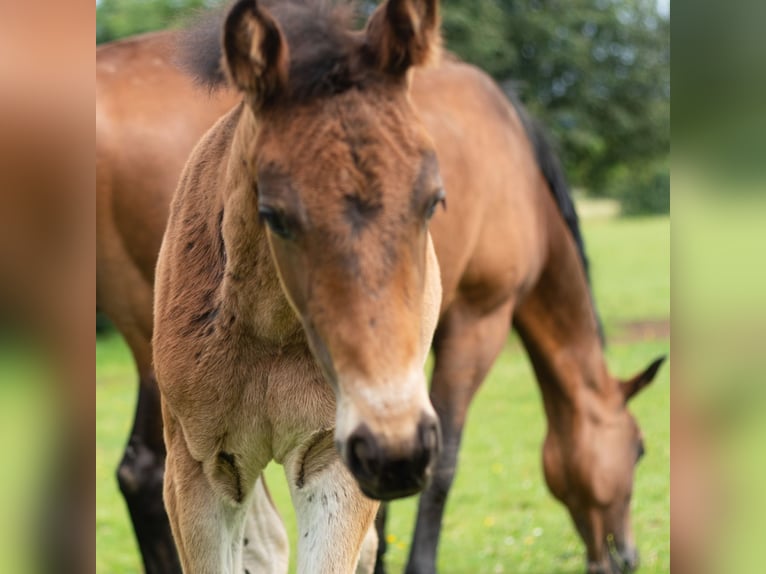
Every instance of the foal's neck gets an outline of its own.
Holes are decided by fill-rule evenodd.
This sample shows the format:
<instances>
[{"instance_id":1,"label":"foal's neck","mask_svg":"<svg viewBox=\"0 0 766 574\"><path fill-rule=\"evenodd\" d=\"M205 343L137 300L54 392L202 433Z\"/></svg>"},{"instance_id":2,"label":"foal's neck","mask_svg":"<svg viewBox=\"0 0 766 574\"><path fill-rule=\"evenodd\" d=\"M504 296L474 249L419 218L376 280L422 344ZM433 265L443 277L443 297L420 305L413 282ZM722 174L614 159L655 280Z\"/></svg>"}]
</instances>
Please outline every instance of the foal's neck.
<instances>
[{"instance_id":1,"label":"foal's neck","mask_svg":"<svg viewBox=\"0 0 766 574\"><path fill-rule=\"evenodd\" d=\"M290 306L283 292L271 254L265 229L258 214L258 201L251 155L258 127L252 112L244 103L231 112L237 115L237 123L230 145L228 157L221 175L223 182L220 200L222 204L223 213L221 233L226 249L225 271L222 286L222 296L224 303L241 325L241 331L247 332L271 346L280 347L305 343L305 336L296 315Z\"/></svg>"},{"instance_id":2,"label":"foal's neck","mask_svg":"<svg viewBox=\"0 0 766 574\"><path fill-rule=\"evenodd\" d=\"M548 418L550 423L564 422L577 413L615 404L619 393L616 381L608 375L596 317L587 280L574 242L555 205L546 199L543 203L546 214L548 233L547 258L538 281L515 312L515 323L530 358L539 382Z\"/></svg>"}]
</instances>

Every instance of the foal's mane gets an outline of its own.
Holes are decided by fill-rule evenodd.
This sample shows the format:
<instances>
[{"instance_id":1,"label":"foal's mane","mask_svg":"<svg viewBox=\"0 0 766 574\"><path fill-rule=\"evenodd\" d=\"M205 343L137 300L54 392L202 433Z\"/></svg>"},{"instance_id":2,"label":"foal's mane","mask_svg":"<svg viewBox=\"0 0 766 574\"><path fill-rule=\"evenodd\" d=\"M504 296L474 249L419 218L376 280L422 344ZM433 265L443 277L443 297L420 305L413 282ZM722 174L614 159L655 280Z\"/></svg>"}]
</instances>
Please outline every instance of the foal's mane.
<instances>
[{"instance_id":1,"label":"foal's mane","mask_svg":"<svg viewBox=\"0 0 766 574\"><path fill-rule=\"evenodd\" d=\"M364 80L351 59L359 40L354 35L359 13L355 0L259 0L258 4L266 8L277 21L287 41L290 56L289 73L289 97L293 100L304 100L342 92ZM195 78L197 82L212 91L227 84L221 65L222 50L221 41L223 23L230 6L230 2L225 6L201 13L195 22L181 33L178 59L182 68Z\"/></svg>"}]
</instances>

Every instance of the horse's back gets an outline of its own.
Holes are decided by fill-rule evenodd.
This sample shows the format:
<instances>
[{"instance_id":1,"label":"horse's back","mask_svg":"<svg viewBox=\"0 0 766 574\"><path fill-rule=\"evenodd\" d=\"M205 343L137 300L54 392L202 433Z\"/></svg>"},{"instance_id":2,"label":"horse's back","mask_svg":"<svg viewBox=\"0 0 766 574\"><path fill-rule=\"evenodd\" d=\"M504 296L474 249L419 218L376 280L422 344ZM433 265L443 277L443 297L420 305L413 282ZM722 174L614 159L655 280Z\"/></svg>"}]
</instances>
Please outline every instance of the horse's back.
<instances>
[{"instance_id":1,"label":"horse's back","mask_svg":"<svg viewBox=\"0 0 766 574\"><path fill-rule=\"evenodd\" d=\"M433 219L431 228L442 271L444 290L444 310L459 293L490 309L526 287L540 271L544 250L544 231L539 203L545 194L545 181L536 162L533 149L518 114L490 77L473 66L451 59L446 59L439 67L419 71L413 83L413 99L424 122L435 142L447 196L447 210Z\"/></svg>"}]
</instances>

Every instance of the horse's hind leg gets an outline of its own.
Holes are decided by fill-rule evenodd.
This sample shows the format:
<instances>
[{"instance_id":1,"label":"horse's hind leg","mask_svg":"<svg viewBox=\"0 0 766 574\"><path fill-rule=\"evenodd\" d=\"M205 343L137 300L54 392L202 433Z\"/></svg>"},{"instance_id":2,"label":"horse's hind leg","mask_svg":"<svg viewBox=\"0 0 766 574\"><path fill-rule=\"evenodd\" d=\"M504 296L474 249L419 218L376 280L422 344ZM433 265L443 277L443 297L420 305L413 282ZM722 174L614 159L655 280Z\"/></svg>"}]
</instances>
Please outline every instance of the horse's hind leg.
<instances>
[{"instance_id":1,"label":"horse's hind leg","mask_svg":"<svg viewBox=\"0 0 766 574\"><path fill-rule=\"evenodd\" d=\"M141 375L138 399L132 431L117 473L119 486L128 507L145 568L146 574L180 574L181 570L162 498L165 458L159 390L152 374L148 370Z\"/></svg>"},{"instance_id":2,"label":"horse's hind leg","mask_svg":"<svg viewBox=\"0 0 766 574\"><path fill-rule=\"evenodd\" d=\"M289 543L285 527L267 488L263 474L256 484L246 521L243 542L243 562L245 574L283 574L288 571L289 553Z\"/></svg>"},{"instance_id":3,"label":"horse's hind leg","mask_svg":"<svg viewBox=\"0 0 766 574\"><path fill-rule=\"evenodd\" d=\"M309 447L299 447L286 458L285 469L296 513L298 528L298 573L330 574L355 572L361 561L362 569L373 569L374 545L374 519L379 503L364 496L352 476L341 462L333 442L333 433L330 429L309 440Z\"/></svg>"},{"instance_id":4,"label":"horse's hind leg","mask_svg":"<svg viewBox=\"0 0 766 574\"><path fill-rule=\"evenodd\" d=\"M421 494L415 531L406 572L410 574L434 573L440 532L445 502L455 474L463 428L468 408L475 393L504 344L509 332L511 301L485 314L458 300L452 305L439 326L434 340L435 363L431 389L431 399L440 420L442 435L442 448L431 485Z\"/></svg>"},{"instance_id":5,"label":"horse's hind leg","mask_svg":"<svg viewBox=\"0 0 766 574\"><path fill-rule=\"evenodd\" d=\"M386 533L386 528L388 504L387 502L382 502L376 515L375 522L375 526L378 542L376 554L376 558L374 570L374 574L385 574L385 555L387 548Z\"/></svg>"}]
</instances>

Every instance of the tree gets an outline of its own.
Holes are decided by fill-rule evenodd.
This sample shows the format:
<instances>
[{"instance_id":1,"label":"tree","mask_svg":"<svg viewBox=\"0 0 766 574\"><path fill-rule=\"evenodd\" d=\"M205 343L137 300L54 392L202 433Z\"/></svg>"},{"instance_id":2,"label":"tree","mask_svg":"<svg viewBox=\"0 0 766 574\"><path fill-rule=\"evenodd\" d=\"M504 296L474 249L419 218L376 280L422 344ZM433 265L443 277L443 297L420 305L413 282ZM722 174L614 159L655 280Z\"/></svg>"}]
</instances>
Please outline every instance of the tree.
<instances>
[{"instance_id":1,"label":"tree","mask_svg":"<svg viewBox=\"0 0 766 574\"><path fill-rule=\"evenodd\" d=\"M560 144L562 157L571 180L595 194L608 194L618 179L633 170L637 172L667 156L669 149L669 20L658 14L654 0L445 0L444 5L444 29L448 47L465 59L484 68L506 87L513 87L534 116L542 120Z\"/></svg>"},{"instance_id":2,"label":"tree","mask_svg":"<svg viewBox=\"0 0 766 574\"><path fill-rule=\"evenodd\" d=\"M181 17L194 10L218 4L215 0L101 0L97 3L96 12L96 40L97 44L114 40L130 35L165 28L179 21Z\"/></svg>"}]
</instances>

